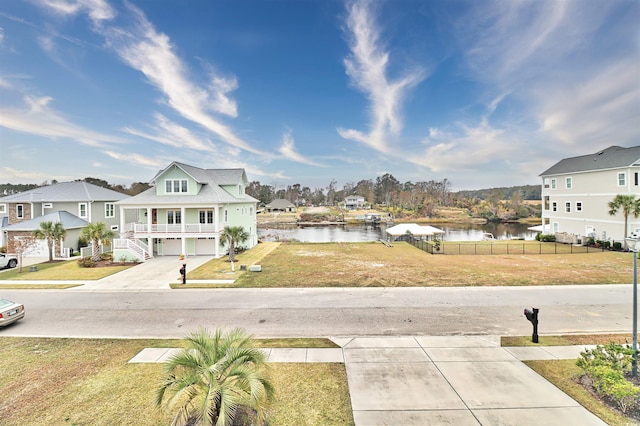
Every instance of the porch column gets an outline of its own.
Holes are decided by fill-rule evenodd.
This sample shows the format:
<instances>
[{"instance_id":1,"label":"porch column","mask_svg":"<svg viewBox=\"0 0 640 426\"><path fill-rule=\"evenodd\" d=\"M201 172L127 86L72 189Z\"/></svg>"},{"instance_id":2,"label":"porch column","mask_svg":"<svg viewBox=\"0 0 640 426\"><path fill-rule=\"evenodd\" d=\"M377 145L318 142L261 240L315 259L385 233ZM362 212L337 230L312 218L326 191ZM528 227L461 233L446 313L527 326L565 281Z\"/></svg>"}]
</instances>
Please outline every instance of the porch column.
<instances>
[{"instance_id":1,"label":"porch column","mask_svg":"<svg viewBox=\"0 0 640 426\"><path fill-rule=\"evenodd\" d=\"M185 228L186 226L186 217L185 213L186 211L185 207L181 207L180 212L181 210L181 233L184 234L186 230ZM184 248L184 237L183 239L183 250Z\"/></svg>"},{"instance_id":2,"label":"porch column","mask_svg":"<svg viewBox=\"0 0 640 426\"><path fill-rule=\"evenodd\" d=\"M120 228L120 237L122 238L125 233L126 233L125 224L125 217L124 210L125 210L123 206L119 206L119 212L120 218L119 216Z\"/></svg>"},{"instance_id":3,"label":"porch column","mask_svg":"<svg viewBox=\"0 0 640 426\"><path fill-rule=\"evenodd\" d=\"M152 210L150 207L146 207L147 225L147 233L150 234L151 234L152 230Z\"/></svg>"},{"instance_id":4,"label":"porch column","mask_svg":"<svg viewBox=\"0 0 640 426\"><path fill-rule=\"evenodd\" d=\"M220 238L219 234L216 234L215 237L215 257L217 258L221 257L220 254Z\"/></svg>"},{"instance_id":5,"label":"porch column","mask_svg":"<svg viewBox=\"0 0 640 426\"><path fill-rule=\"evenodd\" d=\"M214 219L215 227L214 229L217 233L220 228L219 227L219 206L215 206L214 209Z\"/></svg>"}]
</instances>

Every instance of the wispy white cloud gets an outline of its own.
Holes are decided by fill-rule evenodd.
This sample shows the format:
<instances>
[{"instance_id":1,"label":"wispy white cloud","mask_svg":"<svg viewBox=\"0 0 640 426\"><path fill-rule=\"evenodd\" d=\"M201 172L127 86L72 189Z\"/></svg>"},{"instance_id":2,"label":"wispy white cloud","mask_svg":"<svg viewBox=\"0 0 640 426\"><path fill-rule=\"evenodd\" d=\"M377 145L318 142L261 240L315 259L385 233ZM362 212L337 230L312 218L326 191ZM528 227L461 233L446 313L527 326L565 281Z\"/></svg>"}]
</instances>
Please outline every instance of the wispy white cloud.
<instances>
[{"instance_id":1,"label":"wispy white cloud","mask_svg":"<svg viewBox=\"0 0 640 426\"><path fill-rule=\"evenodd\" d=\"M347 6L348 11L347 26L351 55L344 60L347 74L350 78L351 84L366 95L370 102L371 120L369 133L353 129L337 128L341 137L366 144L379 151L388 152L390 148L390 144L400 133L403 127L401 115L401 107L409 89L415 86L425 78L427 73L422 69L416 69L409 72L405 75L394 80L390 80L387 76L389 61L389 53L384 48L380 40L380 30L373 14L373 2L364 0L351 2Z\"/></svg>"},{"instance_id":2,"label":"wispy white cloud","mask_svg":"<svg viewBox=\"0 0 640 426\"><path fill-rule=\"evenodd\" d=\"M108 156L118 161L137 166L141 166L147 168L158 168L166 167L167 163L165 159L152 158L147 156L138 154L128 151L118 151L105 150L104 153Z\"/></svg>"},{"instance_id":3,"label":"wispy white cloud","mask_svg":"<svg viewBox=\"0 0 640 426\"><path fill-rule=\"evenodd\" d=\"M2 167L0 170L0 180L7 182L23 182L27 181L42 182L49 178L48 174L44 172L31 170L27 171L15 169L10 167Z\"/></svg>"},{"instance_id":4,"label":"wispy white cloud","mask_svg":"<svg viewBox=\"0 0 640 426\"><path fill-rule=\"evenodd\" d=\"M473 126L463 123L458 123L458 132L454 133L431 128L429 136L422 141L427 147L423 155L411 155L406 159L415 164L427 167L435 172L479 169L494 161L503 161L509 158L513 158L514 154L518 152L520 144L509 136L504 130L492 127L487 118L483 117L477 125Z\"/></svg>"},{"instance_id":5,"label":"wispy white cloud","mask_svg":"<svg viewBox=\"0 0 640 426\"><path fill-rule=\"evenodd\" d=\"M53 98L45 96L41 97L25 96L24 101L26 105L22 108L0 107L0 126L17 131L52 138L67 138L88 146L102 147L114 143L120 144L127 141L119 137L94 131L83 127L71 122L49 106Z\"/></svg>"},{"instance_id":6,"label":"wispy white cloud","mask_svg":"<svg viewBox=\"0 0 640 426\"><path fill-rule=\"evenodd\" d=\"M82 12L86 12L94 24L99 24L103 21L113 19L116 15L115 10L104 0L35 0L38 5L46 7L54 12L64 16L75 15Z\"/></svg>"},{"instance_id":7,"label":"wispy white cloud","mask_svg":"<svg viewBox=\"0 0 640 426\"><path fill-rule=\"evenodd\" d=\"M295 146L295 141L292 134L292 130L287 130L284 134L282 139L282 143L279 149L279 151L285 158L298 163L314 166L320 166L320 164L313 161L305 157L296 151Z\"/></svg>"},{"instance_id":8,"label":"wispy white cloud","mask_svg":"<svg viewBox=\"0 0 640 426\"><path fill-rule=\"evenodd\" d=\"M263 154L260 150L252 147L235 134L231 128L212 116L211 112L217 113L233 117L237 117L237 107L235 101L228 97L228 93L238 87L235 77L226 78L219 75L212 75L206 88L196 85L189 76L187 68L176 54L168 36L158 32L146 18L142 11L132 5L127 5L134 22L125 28L114 27L102 29L102 34L106 37L108 45L116 52L125 63L144 74L152 85L159 89L166 97L167 104L185 118L201 126L214 133L224 142L244 150L258 154Z\"/></svg>"},{"instance_id":9,"label":"wispy white cloud","mask_svg":"<svg viewBox=\"0 0 640 426\"><path fill-rule=\"evenodd\" d=\"M124 131L130 134L154 141L162 144L179 148L191 149L199 151L212 152L215 150L215 145L207 139L200 136L194 135L192 131L185 127L173 122L160 113L155 113L156 127L153 133L149 133L131 128L125 128Z\"/></svg>"}]
</instances>

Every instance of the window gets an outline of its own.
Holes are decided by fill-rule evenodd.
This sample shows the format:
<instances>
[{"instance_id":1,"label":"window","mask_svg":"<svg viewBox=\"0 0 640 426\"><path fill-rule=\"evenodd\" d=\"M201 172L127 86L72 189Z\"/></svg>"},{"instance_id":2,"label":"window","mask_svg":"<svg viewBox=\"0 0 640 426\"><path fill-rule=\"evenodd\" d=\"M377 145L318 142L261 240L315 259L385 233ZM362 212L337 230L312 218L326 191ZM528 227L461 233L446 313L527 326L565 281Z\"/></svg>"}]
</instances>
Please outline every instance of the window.
<instances>
[{"instance_id":1,"label":"window","mask_svg":"<svg viewBox=\"0 0 640 426\"><path fill-rule=\"evenodd\" d=\"M224 222L228 222L228 211L226 208L224 211Z\"/></svg>"},{"instance_id":2,"label":"window","mask_svg":"<svg viewBox=\"0 0 640 426\"><path fill-rule=\"evenodd\" d=\"M179 210L171 210L167 211L167 224L181 224L181 211Z\"/></svg>"},{"instance_id":3,"label":"window","mask_svg":"<svg viewBox=\"0 0 640 426\"><path fill-rule=\"evenodd\" d=\"M6 212L6 204L0 204L0 214L5 214Z\"/></svg>"},{"instance_id":4,"label":"window","mask_svg":"<svg viewBox=\"0 0 640 426\"><path fill-rule=\"evenodd\" d=\"M113 231L117 231L119 229L119 225L111 225L110 228Z\"/></svg>"},{"instance_id":5,"label":"window","mask_svg":"<svg viewBox=\"0 0 640 426\"><path fill-rule=\"evenodd\" d=\"M112 203L105 203L105 218L114 218L115 216L115 205Z\"/></svg>"},{"instance_id":6,"label":"window","mask_svg":"<svg viewBox=\"0 0 640 426\"><path fill-rule=\"evenodd\" d=\"M188 192L188 181L185 179L167 179L165 182L165 189L166 193L184 193Z\"/></svg>"},{"instance_id":7,"label":"window","mask_svg":"<svg viewBox=\"0 0 640 426\"><path fill-rule=\"evenodd\" d=\"M557 181L554 177L552 180L551 178L551 189L556 189L557 187Z\"/></svg>"},{"instance_id":8,"label":"window","mask_svg":"<svg viewBox=\"0 0 640 426\"><path fill-rule=\"evenodd\" d=\"M200 210L199 213L199 223L202 224L212 224L213 222L213 210Z\"/></svg>"},{"instance_id":9,"label":"window","mask_svg":"<svg viewBox=\"0 0 640 426\"><path fill-rule=\"evenodd\" d=\"M51 203L44 203L42 208L49 209L53 208L53 204Z\"/></svg>"},{"instance_id":10,"label":"window","mask_svg":"<svg viewBox=\"0 0 640 426\"><path fill-rule=\"evenodd\" d=\"M571 213L571 202L565 202L565 212L567 213Z\"/></svg>"},{"instance_id":11,"label":"window","mask_svg":"<svg viewBox=\"0 0 640 426\"><path fill-rule=\"evenodd\" d=\"M555 202L552 202L552 210L553 212L557 212L557 202L553 201Z\"/></svg>"},{"instance_id":12,"label":"window","mask_svg":"<svg viewBox=\"0 0 640 426\"><path fill-rule=\"evenodd\" d=\"M554 233L560 232L559 231L559 224L558 222L554 222L553 225L553 229Z\"/></svg>"},{"instance_id":13,"label":"window","mask_svg":"<svg viewBox=\"0 0 640 426\"><path fill-rule=\"evenodd\" d=\"M576 201L576 212L582 212L583 210L583 203L578 201L577 203Z\"/></svg>"},{"instance_id":14,"label":"window","mask_svg":"<svg viewBox=\"0 0 640 426\"><path fill-rule=\"evenodd\" d=\"M566 184L566 189L572 189L572 179L571 177L567 177L565 182Z\"/></svg>"},{"instance_id":15,"label":"window","mask_svg":"<svg viewBox=\"0 0 640 426\"><path fill-rule=\"evenodd\" d=\"M243 193L243 188L241 184L239 184L238 187L238 191L239 195L242 195Z\"/></svg>"},{"instance_id":16,"label":"window","mask_svg":"<svg viewBox=\"0 0 640 426\"><path fill-rule=\"evenodd\" d=\"M640 173L636 172L634 174L634 182L635 186L638 186L639 184L639 174Z\"/></svg>"},{"instance_id":17,"label":"window","mask_svg":"<svg viewBox=\"0 0 640 426\"><path fill-rule=\"evenodd\" d=\"M79 203L78 206L78 212L79 212L78 216L81 218L88 218L87 203Z\"/></svg>"},{"instance_id":18,"label":"window","mask_svg":"<svg viewBox=\"0 0 640 426\"><path fill-rule=\"evenodd\" d=\"M618 186L626 186L626 173L622 172L617 174Z\"/></svg>"},{"instance_id":19,"label":"window","mask_svg":"<svg viewBox=\"0 0 640 426\"><path fill-rule=\"evenodd\" d=\"M16 217L19 219L23 219L24 217L24 207L22 204L18 204L17 206L16 204Z\"/></svg>"}]
</instances>

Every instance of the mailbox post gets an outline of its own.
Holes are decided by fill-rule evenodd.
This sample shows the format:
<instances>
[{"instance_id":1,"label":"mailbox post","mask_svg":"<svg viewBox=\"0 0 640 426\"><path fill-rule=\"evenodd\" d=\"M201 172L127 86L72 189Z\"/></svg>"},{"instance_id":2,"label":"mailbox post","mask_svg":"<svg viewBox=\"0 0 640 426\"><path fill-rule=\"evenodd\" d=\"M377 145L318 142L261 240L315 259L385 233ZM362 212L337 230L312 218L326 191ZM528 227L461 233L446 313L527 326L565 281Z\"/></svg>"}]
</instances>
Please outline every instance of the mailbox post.
<instances>
[{"instance_id":1,"label":"mailbox post","mask_svg":"<svg viewBox=\"0 0 640 426\"><path fill-rule=\"evenodd\" d=\"M182 284L186 284L186 264L183 264L179 271L182 277Z\"/></svg>"},{"instance_id":2,"label":"mailbox post","mask_svg":"<svg viewBox=\"0 0 640 426\"><path fill-rule=\"evenodd\" d=\"M524 314L528 320L532 323L533 327L532 342L537 343L539 342L538 331L538 316L539 308L533 308L529 309L525 308L524 310Z\"/></svg>"}]
</instances>

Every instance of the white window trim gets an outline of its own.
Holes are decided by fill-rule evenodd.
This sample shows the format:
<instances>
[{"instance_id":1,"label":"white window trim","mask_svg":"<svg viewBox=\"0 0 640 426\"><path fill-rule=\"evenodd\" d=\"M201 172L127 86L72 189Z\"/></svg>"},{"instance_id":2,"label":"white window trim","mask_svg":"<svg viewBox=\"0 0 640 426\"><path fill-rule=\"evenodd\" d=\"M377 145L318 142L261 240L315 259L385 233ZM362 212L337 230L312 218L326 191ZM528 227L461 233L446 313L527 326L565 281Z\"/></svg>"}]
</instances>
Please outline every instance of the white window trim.
<instances>
[{"instance_id":1,"label":"white window trim","mask_svg":"<svg viewBox=\"0 0 640 426\"><path fill-rule=\"evenodd\" d=\"M19 219L24 219L24 205L22 204L17 204L16 207L16 218Z\"/></svg>"},{"instance_id":2,"label":"white window trim","mask_svg":"<svg viewBox=\"0 0 640 426\"><path fill-rule=\"evenodd\" d=\"M105 203L105 218L114 218L115 216L115 204L113 203ZM111 207L109 210L109 206ZM112 212L111 213L111 214L108 213Z\"/></svg>"},{"instance_id":3,"label":"white window trim","mask_svg":"<svg viewBox=\"0 0 640 426\"><path fill-rule=\"evenodd\" d=\"M88 203L78 203L78 217L85 219L88 218ZM83 216L82 211L82 206L84 206L84 209L85 213Z\"/></svg>"},{"instance_id":4,"label":"white window trim","mask_svg":"<svg viewBox=\"0 0 640 426\"><path fill-rule=\"evenodd\" d=\"M198 220L200 221L200 214L203 213L205 214L205 222L199 222L201 224L213 224L214 220L214 213L212 209L202 209L198 210ZM209 217L208 213L210 212L211 214L211 222L208 222Z\"/></svg>"},{"instance_id":5,"label":"white window trim","mask_svg":"<svg viewBox=\"0 0 640 426\"><path fill-rule=\"evenodd\" d=\"M5 214L7 210L7 205L5 204L0 204L0 214Z\"/></svg>"},{"instance_id":6,"label":"white window trim","mask_svg":"<svg viewBox=\"0 0 640 426\"><path fill-rule=\"evenodd\" d=\"M572 207L571 202L565 202L565 213L571 213L572 211Z\"/></svg>"},{"instance_id":7,"label":"white window trim","mask_svg":"<svg viewBox=\"0 0 640 426\"><path fill-rule=\"evenodd\" d=\"M43 208L48 209L49 209L53 208L53 203L43 203Z\"/></svg>"},{"instance_id":8,"label":"white window trim","mask_svg":"<svg viewBox=\"0 0 640 426\"><path fill-rule=\"evenodd\" d=\"M576 201L575 204L575 211L578 212L583 212L584 207L584 203L581 201Z\"/></svg>"},{"instance_id":9,"label":"white window trim","mask_svg":"<svg viewBox=\"0 0 640 426\"><path fill-rule=\"evenodd\" d=\"M626 187L627 185L626 172L618 172L617 175L617 186L620 187ZM623 183L621 185L620 180L621 182L620 177L624 178L623 179Z\"/></svg>"},{"instance_id":10,"label":"white window trim","mask_svg":"<svg viewBox=\"0 0 640 426\"><path fill-rule=\"evenodd\" d=\"M565 189L572 189L573 187L572 177L566 177L565 180Z\"/></svg>"},{"instance_id":11,"label":"white window trim","mask_svg":"<svg viewBox=\"0 0 640 426\"><path fill-rule=\"evenodd\" d=\"M551 204L551 208L553 212L557 212L557 202L555 201L554 200Z\"/></svg>"},{"instance_id":12,"label":"white window trim","mask_svg":"<svg viewBox=\"0 0 640 426\"><path fill-rule=\"evenodd\" d=\"M559 232L559 223L557 222L553 222L553 232L555 233Z\"/></svg>"},{"instance_id":13,"label":"white window trim","mask_svg":"<svg viewBox=\"0 0 640 426\"><path fill-rule=\"evenodd\" d=\"M551 189L555 190L556 188L557 190L557 180L556 178L552 178L551 181L551 186L550 184Z\"/></svg>"},{"instance_id":14,"label":"white window trim","mask_svg":"<svg viewBox=\"0 0 640 426\"><path fill-rule=\"evenodd\" d=\"M189 191L189 184L188 179L165 179L165 192L168 193L188 193ZM178 191L174 191L175 185L177 181L178 185ZM184 192L183 188L183 183L186 183Z\"/></svg>"}]
</instances>

